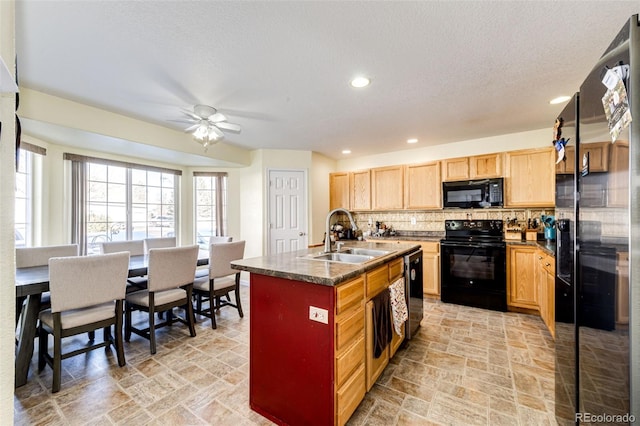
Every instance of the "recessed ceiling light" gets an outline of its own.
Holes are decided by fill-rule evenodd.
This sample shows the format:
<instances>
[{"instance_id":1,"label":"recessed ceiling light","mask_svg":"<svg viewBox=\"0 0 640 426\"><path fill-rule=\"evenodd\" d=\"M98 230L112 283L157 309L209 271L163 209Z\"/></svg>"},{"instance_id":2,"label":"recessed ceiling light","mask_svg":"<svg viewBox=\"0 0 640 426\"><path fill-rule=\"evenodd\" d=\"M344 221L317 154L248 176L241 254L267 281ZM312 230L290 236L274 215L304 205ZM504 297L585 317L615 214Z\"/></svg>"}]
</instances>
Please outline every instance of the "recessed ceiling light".
<instances>
[{"instance_id":1,"label":"recessed ceiling light","mask_svg":"<svg viewBox=\"0 0 640 426\"><path fill-rule=\"evenodd\" d=\"M572 98L569 96L559 96L561 97L557 97L551 100L549 103L554 105L557 104L563 103L567 101Z\"/></svg>"},{"instance_id":2,"label":"recessed ceiling light","mask_svg":"<svg viewBox=\"0 0 640 426\"><path fill-rule=\"evenodd\" d=\"M412 139L408 139L407 142L407 143L411 144L414 144L418 142L418 139L414 138L410 138Z\"/></svg>"},{"instance_id":3,"label":"recessed ceiling light","mask_svg":"<svg viewBox=\"0 0 640 426\"><path fill-rule=\"evenodd\" d=\"M353 79L352 79L350 83L352 87L357 88L362 88L368 86L370 83L370 79L366 77L357 77Z\"/></svg>"},{"instance_id":4,"label":"recessed ceiling light","mask_svg":"<svg viewBox=\"0 0 640 426\"><path fill-rule=\"evenodd\" d=\"M347 149L346 149L342 151L342 154L350 154L351 152L351 150Z\"/></svg>"}]
</instances>

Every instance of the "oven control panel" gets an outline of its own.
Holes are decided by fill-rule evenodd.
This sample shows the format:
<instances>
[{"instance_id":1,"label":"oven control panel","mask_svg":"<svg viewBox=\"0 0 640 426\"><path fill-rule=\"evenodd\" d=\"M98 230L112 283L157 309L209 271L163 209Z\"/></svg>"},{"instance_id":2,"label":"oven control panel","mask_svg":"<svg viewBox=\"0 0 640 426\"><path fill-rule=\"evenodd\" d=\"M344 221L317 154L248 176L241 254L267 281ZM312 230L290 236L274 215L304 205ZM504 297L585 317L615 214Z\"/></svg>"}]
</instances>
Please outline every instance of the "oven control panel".
<instances>
[{"instance_id":1,"label":"oven control panel","mask_svg":"<svg viewBox=\"0 0 640 426\"><path fill-rule=\"evenodd\" d=\"M503 229L503 222L500 220L445 220L445 234L447 238L475 238L479 237L497 239L502 239Z\"/></svg>"}]
</instances>

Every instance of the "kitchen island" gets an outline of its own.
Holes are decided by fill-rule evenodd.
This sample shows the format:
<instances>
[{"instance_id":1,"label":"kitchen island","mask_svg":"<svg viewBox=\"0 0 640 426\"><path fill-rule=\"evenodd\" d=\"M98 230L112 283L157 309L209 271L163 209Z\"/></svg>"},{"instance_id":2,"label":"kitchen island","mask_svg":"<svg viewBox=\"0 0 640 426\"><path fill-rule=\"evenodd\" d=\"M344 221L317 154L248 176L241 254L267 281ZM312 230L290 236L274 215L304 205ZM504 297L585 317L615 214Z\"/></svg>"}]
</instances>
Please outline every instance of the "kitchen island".
<instances>
[{"instance_id":1,"label":"kitchen island","mask_svg":"<svg viewBox=\"0 0 640 426\"><path fill-rule=\"evenodd\" d=\"M270 256L232 261L232 268L250 272L250 407L277 424L300 425L342 425L348 420L404 339L394 333L393 339L377 359L373 354L372 300L396 280L402 278L404 271L403 256L420 248L415 244L390 244L367 242L349 242L347 246L389 252L362 263L356 264L314 260L309 257L322 253L322 248L310 249Z\"/></svg>"}]
</instances>

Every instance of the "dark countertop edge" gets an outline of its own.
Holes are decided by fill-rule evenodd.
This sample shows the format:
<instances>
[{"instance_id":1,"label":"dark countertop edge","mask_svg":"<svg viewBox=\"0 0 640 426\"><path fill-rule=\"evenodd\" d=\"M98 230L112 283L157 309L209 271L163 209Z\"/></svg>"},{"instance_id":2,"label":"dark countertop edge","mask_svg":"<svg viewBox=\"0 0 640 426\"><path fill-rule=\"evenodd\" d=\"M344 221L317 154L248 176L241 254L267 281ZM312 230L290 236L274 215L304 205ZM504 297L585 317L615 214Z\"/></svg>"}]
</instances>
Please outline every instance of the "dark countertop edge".
<instances>
[{"instance_id":1,"label":"dark countertop edge","mask_svg":"<svg viewBox=\"0 0 640 426\"><path fill-rule=\"evenodd\" d=\"M363 264L350 264L340 263L340 267L351 267L353 269L343 273L336 273L336 275L329 277L324 277L316 275L296 273L284 268L281 270L269 268L248 265L244 265L239 262L252 259L245 259L231 262L231 267L234 269L273 277L300 281L329 286L334 286L351 279L391 261L406 255L420 249L420 246L408 243L402 248L394 247L395 252L372 260ZM291 259L295 259L307 252L312 252L317 250L311 249L288 253ZM300 261L311 262L319 262L314 260L308 260L300 259ZM271 256L264 256L254 259L267 258ZM332 262L326 262L330 267Z\"/></svg>"}]
</instances>

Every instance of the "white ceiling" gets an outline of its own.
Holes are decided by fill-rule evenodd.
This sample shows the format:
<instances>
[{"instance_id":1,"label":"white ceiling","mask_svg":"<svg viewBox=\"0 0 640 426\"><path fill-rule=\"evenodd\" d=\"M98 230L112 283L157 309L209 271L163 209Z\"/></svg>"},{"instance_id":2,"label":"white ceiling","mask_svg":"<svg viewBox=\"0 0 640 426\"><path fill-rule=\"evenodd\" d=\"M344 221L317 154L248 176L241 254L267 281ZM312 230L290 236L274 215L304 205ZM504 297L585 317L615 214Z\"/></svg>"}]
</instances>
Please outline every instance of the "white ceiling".
<instances>
[{"instance_id":1,"label":"white ceiling","mask_svg":"<svg viewBox=\"0 0 640 426\"><path fill-rule=\"evenodd\" d=\"M627 19L640 10L638 1L417 1L411 2L331 1L46 1L16 0L16 45L21 86L175 129L187 127L169 120L181 118L180 109L199 103L212 105L244 129L239 135L227 133L226 143L248 149L309 149L339 160L342 148L351 148L353 157L549 127L551 141L553 121L563 106L549 106L548 100L562 94L572 95ZM348 82L355 74L369 75L373 83L366 89L350 89ZM53 139L61 130L49 133L30 119L24 129ZM419 145L406 145L407 138L419 138Z\"/></svg>"}]
</instances>

